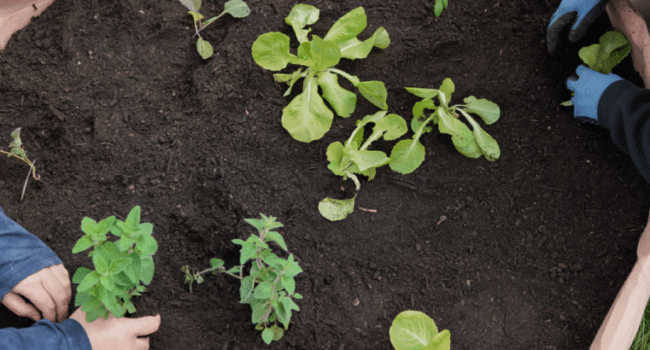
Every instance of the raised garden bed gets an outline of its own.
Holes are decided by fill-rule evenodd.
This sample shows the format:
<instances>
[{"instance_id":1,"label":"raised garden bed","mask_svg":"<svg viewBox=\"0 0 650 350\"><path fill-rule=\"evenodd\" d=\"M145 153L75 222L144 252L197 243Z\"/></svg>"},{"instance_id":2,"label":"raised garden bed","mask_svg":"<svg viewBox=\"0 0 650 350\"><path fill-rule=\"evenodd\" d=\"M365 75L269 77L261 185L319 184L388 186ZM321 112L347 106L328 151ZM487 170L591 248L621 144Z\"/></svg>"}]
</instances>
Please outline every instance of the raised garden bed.
<instances>
[{"instance_id":1,"label":"raised garden bed","mask_svg":"<svg viewBox=\"0 0 650 350\"><path fill-rule=\"evenodd\" d=\"M587 349L635 260L636 244L648 217L648 186L628 158L615 148L606 132L574 121L571 110L558 107L570 95L563 83L579 63L577 49L593 42L611 26L604 15L583 40L549 56L544 41L548 19L560 2L454 0L438 19L428 1L307 1L322 10L312 32L323 36L334 20L358 6L364 6L368 19L367 36L379 26L385 27L393 41L387 49L373 51L367 59L342 63L343 69L364 79L386 82L390 111L410 120L411 107L419 99L405 92L404 86L437 88L445 77L453 78L458 97L472 95L496 102L501 108L501 120L485 129L500 143L501 156L495 163L465 158L457 153L447 135L423 137L427 160L411 175L399 175L382 168L373 181L364 183L355 203L376 213L357 210L342 222L329 222L319 215L316 204L324 197L350 198L355 187L329 172L325 153L328 143L346 140L358 119L377 110L361 98L353 117L336 119L324 139L307 144L293 140L280 123L281 109L291 100L282 96L285 87L275 84L271 74L252 62L251 45L260 34L271 31L291 32L283 20L295 3L281 0L248 1L252 13L242 20L225 16L201 34L214 46L214 57L204 62L195 50L191 19L178 1L123 0L112 2L58 0L0 51L0 145L5 149L13 129L20 126L27 153L37 161L41 182L30 181L23 202L19 200L27 168L15 160L0 159L0 205L9 215L52 247L72 273L88 259L71 254L82 217L125 216L134 205L141 205L143 221L151 222L160 248L155 257L156 273L147 293L135 301L137 315L162 314L162 326L150 341L153 349L391 349L387 331L395 315L406 309L425 311L441 329L450 329L453 349ZM180 270L183 265L208 267L210 258L219 257L232 267L238 260L238 248L230 240L249 236L251 229L242 219L273 214L286 226L280 231L304 271L296 277L296 290L303 295L291 326L282 340L267 347L250 323L250 306L239 304L238 282L211 275L190 294ZM0 306L0 327L31 325ZM628 58L615 73L642 84ZM218 15L224 3L204 4L203 11Z\"/></svg>"}]
</instances>

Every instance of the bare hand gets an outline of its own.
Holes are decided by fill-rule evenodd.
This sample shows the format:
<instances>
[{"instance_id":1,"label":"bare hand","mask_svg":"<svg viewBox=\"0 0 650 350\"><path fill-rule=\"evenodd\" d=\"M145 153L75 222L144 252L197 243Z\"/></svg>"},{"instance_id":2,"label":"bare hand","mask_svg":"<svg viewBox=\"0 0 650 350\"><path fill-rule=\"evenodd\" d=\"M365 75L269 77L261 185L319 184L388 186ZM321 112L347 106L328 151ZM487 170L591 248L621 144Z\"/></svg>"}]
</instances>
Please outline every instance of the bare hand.
<instances>
[{"instance_id":1,"label":"bare hand","mask_svg":"<svg viewBox=\"0 0 650 350\"><path fill-rule=\"evenodd\" d=\"M4 49L12 34L30 23L32 17L40 15L42 11L46 9L54 0L14 0L12 1L0 1L0 50Z\"/></svg>"},{"instance_id":2,"label":"bare hand","mask_svg":"<svg viewBox=\"0 0 650 350\"><path fill-rule=\"evenodd\" d=\"M643 264L643 266L650 266L650 258L649 260L650 254L650 215L648 221L639 241L637 248L637 255L639 262ZM650 270L647 271L650 272Z\"/></svg>"},{"instance_id":3,"label":"bare hand","mask_svg":"<svg viewBox=\"0 0 650 350\"><path fill-rule=\"evenodd\" d=\"M68 313L68 305L71 298L71 284L68 272L62 264L58 264L41 270L24 279L19 283L2 299L2 303L10 310L19 316L31 318L35 321L45 318L53 322L61 321L65 319ZM29 300L31 304L27 303L23 298Z\"/></svg>"},{"instance_id":4,"label":"bare hand","mask_svg":"<svg viewBox=\"0 0 650 350\"><path fill-rule=\"evenodd\" d=\"M158 330L161 322L160 315L135 318L117 318L110 314L108 320L101 317L90 323L85 322L86 314L79 308L69 317L80 323L86 332L91 344L93 350L149 350L149 340L148 336Z\"/></svg>"}]
</instances>

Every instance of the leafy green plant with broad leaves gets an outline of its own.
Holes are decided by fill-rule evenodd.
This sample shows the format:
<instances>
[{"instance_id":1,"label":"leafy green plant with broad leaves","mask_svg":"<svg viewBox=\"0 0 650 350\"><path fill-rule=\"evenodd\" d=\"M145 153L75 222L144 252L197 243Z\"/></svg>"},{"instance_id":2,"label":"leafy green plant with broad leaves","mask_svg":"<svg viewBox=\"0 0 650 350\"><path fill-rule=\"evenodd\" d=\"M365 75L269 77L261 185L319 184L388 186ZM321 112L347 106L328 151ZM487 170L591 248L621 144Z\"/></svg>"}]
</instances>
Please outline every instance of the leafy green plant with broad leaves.
<instances>
[{"instance_id":1,"label":"leafy green plant with broad leaves","mask_svg":"<svg viewBox=\"0 0 650 350\"><path fill-rule=\"evenodd\" d=\"M250 14L250 10L247 4L242 0L230 0L225 3L223 12L217 16L211 18L207 20L203 21L204 16L199 12L201 5L201 0L178 0L188 9L188 13L192 16L195 29L195 35L198 36L196 47L198 52L203 59L208 59L213 55L214 51L212 45L201 36L200 32L212 23L227 13L236 18L244 18Z\"/></svg>"},{"instance_id":2,"label":"leafy green plant with broad leaves","mask_svg":"<svg viewBox=\"0 0 650 350\"><path fill-rule=\"evenodd\" d=\"M26 152L22 146L22 141L20 137L21 128L19 127L14 130L11 134L13 141L9 144L10 152L6 151L0 150L0 154L4 154L11 158L12 157L20 160L30 167L31 172L32 176L35 180L40 180L40 176L36 175L36 170L33 162L28 159Z\"/></svg>"},{"instance_id":3,"label":"leafy green plant with broad leaves","mask_svg":"<svg viewBox=\"0 0 650 350\"><path fill-rule=\"evenodd\" d=\"M209 272L218 273L224 273L240 280L240 303L250 305L252 310L252 322L258 330L262 330L262 338L266 344L280 340L289 326L293 311L300 311L298 306L292 299L302 299L301 295L295 292L295 282L294 277L303 271L291 253L286 259L282 259L272 252L269 243L273 242L287 252L287 246L282 236L274 230L283 226L275 217L261 214L261 219L246 219L245 221L257 229L259 235L253 234L245 241L237 238L231 242L241 246L240 255L240 265L226 270L224 266L224 261L220 259L210 259L211 267L196 273L189 265L183 266L181 271L185 273L185 282L190 285L190 292L193 282L201 283L205 280L202 275ZM250 273L244 277L245 264L251 262ZM278 326L278 321L284 328Z\"/></svg>"},{"instance_id":4,"label":"leafy green plant with broad leaves","mask_svg":"<svg viewBox=\"0 0 650 350\"><path fill-rule=\"evenodd\" d=\"M373 142L382 138L387 141L395 140L403 135L408 131L408 127L403 118L395 114L389 114L385 111L380 111L372 115L367 116L357 122L357 126L345 143L334 142L329 145L327 151L328 167L335 175L342 176L345 180L349 178L355 183L357 192L361 186L357 175L362 175L367 177L369 181L375 178L376 169L389 163L390 158L382 151L368 149ZM319 213L331 221L343 220L347 215L353 211L355 198L341 200L326 198L319 203ZM364 135L365 127L370 123L374 124L371 134L365 139Z\"/></svg>"},{"instance_id":5,"label":"leafy green plant with broad leaves","mask_svg":"<svg viewBox=\"0 0 650 350\"><path fill-rule=\"evenodd\" d=\"M322 100L325 99L337 115L344 118L349 117L356 108L357 95L341 86L338 81L339 75L349 81L371 103L385 111L388 107L386 103L387 93L384 83L379 81L364 81L335 67L342 58L353 59L362 59L368 56L373 47L386 48L390 43L389 35L383 27L378 28L371 37L363 41L356 38L367 26L367 18L363 7L358 7L337 20L324 37L312 35L312 41L307 38L312 29L305 29L306 26L313 24L318 20L320 11L312 5L296 4L284 21L292 27L300 44L295 55L290 52L290 37L280 32L266 33L257 38L252 47L252 54L256 63L265 69L278 72L291 64L302 66L290 74L274 73L275 80L290 85L283 96L289 96L294 85L302 78L302 91L283 109L282 125L297 141L310 142L321 138L331 127L334 114Z\"/></svg>"},{"instance_id":6,"label":"leafy green plant with broad leaves","mask_svg":"<svg viewBox=\"0 0 650 350\"><path fill-rule=\"evenodd\" d=\"M631 44L624 34L616 31L608 31L599 38L599 43L581 48L578 53L582 61L590 68L600 73L605 74L611 73L614 67L621 63L623 59L629 55L631 51ZM561 103L562 106L573 106L571 100Z\"/></svg>"},{"instance_id":7,"label":"leafy green plant with broad leaves","mask_svg":"<svg viewBox=\"0 0 650 350\"><path fill-rule=\"evenodd\" d=\"M152 280L154 272L154 264L152 256L156 253L158 246L156 240L152 237L153 225L149 223L140 223L141 208L137 205L130 212L124 222L112 216L98 222L88 217L84 217L81 224L81 230L85 233L76 243L72 250L74 254L93 248L88 256L92 258L94 270L83 267L78 268L71 281L78 285L75 306L81 306L82 311L86 312L86 321L91 322L100 317L108 318L110 312L116 317L123 317L126 312L133 313L137 311L130 299L137 296L146 291L146 287ZM118 241L109 241L107 236L109 232L118 237Z\"/></svg>"},{"instance_id":8,"label":"leafy green plant with broad leaves","mask_svg":"<svg viewBox=\"0 0 650 350\"><path fill-rule=\"evenodd\" d=\"M412 172L420 166L425 157L425 147L419 142L422 135L433 130L432 125L437 125L439 132L450 135L455 148L462 154L470 158L477 158L483 155L489 161L495 161L500 155L500 149L493 137L483 130L479 124L470 114L478 115L486 124L491 125L500 118L500 110L498 105L485 99L480 99L470 96L464 99L464 104L450 105L451 97L456 88L451 79L447 78L443 82L439 89L431 89L407 87L407 91L423 99L414 105L411 127L414 133L413 138L398 142L392 150L389 163L391 169L402 174L407 174ZM461 115L470 125L472 129L460 120ZM439 104L438 106L433 99L437 97ZM425 113L427 109L433 112Z\"/></svg>"},{"instance_id":9,"label":"leafy green plant with broad leaves","mask_svg":"<svg viewBox=\"0 0 650 350\"><path fill-rule=\"evenodd\" d=\"M408 310L402 312L396 316L389 330L390 341L396 350L449 350L451 341L450 337L450 333L447 329L440 332L432 319L424 313L417 311Z\"/></svg>"}]
</instances>

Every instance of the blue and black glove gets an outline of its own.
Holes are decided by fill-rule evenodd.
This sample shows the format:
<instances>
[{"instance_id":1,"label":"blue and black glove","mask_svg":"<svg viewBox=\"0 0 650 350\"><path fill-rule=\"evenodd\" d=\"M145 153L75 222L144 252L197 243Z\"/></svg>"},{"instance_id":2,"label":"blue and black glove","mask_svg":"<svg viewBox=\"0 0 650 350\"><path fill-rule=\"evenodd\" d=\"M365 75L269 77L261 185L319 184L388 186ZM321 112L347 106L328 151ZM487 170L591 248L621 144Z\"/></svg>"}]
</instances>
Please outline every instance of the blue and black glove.
<instances>
[{"instance_id":1,"label":"blue and black glove","mask_svg":"<svg viewBox=\"0 0 650 350\"><path fill-rule=\"evenodd\" d=\"M577 77L571 77L567 79L567 88L575 93L571 101L574 106L574 117L590 123L598 124L598 104L605 90L613 83L623 79L614 73L606 74L602 74L591 69L581 64L576 71Z\"/></svg>"},{"instance_id":2,"label":"blue and black glove","mask_svg":"<svg viewBox=\"0 0 650 350\"><path fill-rule=\"evenodd\" d=\"M576 42L583 36L588 28L597 18L601 14L605 8L606 0L563 0L551 18L547 32L547 46L550 53L554 52L557 47L560 33L566 25L573 23L568 36L570 42Z\"/></svg>"}]
</instances>

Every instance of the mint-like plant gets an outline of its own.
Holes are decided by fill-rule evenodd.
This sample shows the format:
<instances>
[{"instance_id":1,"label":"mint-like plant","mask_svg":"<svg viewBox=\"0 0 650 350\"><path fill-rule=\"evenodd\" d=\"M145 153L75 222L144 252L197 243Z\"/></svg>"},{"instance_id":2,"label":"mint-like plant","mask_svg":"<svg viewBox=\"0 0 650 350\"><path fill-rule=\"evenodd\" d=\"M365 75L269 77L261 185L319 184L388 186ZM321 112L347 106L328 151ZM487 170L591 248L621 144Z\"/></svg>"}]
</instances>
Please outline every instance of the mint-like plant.
<instances>
[{"instance_id":1,"label":"mint-like plant","mask_svg":"<svg viewBox=\"0 0 650 350\"><path fill-rule=\"evenodd\" d=\"M197 50L203 59L208 59L213 55L214 51L212 45L207 41L201 37L200 32L212 23L227 13L231 14L234 18L244 18L250 14L250 10L247 4L242 0L230 0L225 3L223 12L217 16L211 18L205 21L202 21L204 17L199 11L201 6L201 0L178 0L189 10L188 13L192 16L195 29L195 35L198 36L197 43Z\"/></svg>"},{"instance_id":2,"label":"mint-like plant","mask_svg":"<svg viewBox=\"0 0 650 350\"><path fill-rule=\"evenodd\" d=\"M450 334L448 330L439 331L433 320L423 312L408 310L398 314L394 320L389 330L390 341L396 350L449 350L451 341Z\"/></svg>"},{"instance_id":3,"label":"mint-like plant","mask_svg":"<svg viewBox=\"0 0 650 350\"><path fill-rule=\"evenodd\" d=\"M116 317L122 317L126 312L133 313L137 311L131 301L132 297L137 296L146 291L146 287L152 280L154 272L154 263L152 258L158 247L156 240L152 237L153 225L149 223L140 223L140 206L135 206L127 216L126 221L122 221L112 216L99 222L87 217L82 218L81 228L85 235L78 240L72 250L74 254L93 248L88 255L92 260L95 270L84 267L78 268L71 281L78 285L75 306L81 306L86 315L86 321L91 322L100 317L108 318L110 312ZM109 241L107 236L109 232L118 237L117 241Z\"/></svg>"},{"instance_id":4,"label":"mint-like plant","mask_svg":"<svg viewBox=\"0 0 650 350\"><path fill-rule=\"evenodd\" d=\"M423 134L433 130L432 125L437 125L440 132L452 136L452 141L456 149L462 154L470 158L477 158L483 155L489 161L495 161L500 155L500 149L495 139L482 129L478 123L469 113L477 115L487 124L491 125L500 118L500 110L498 105L485 99L480 99L470 96L464 99L464 104L450 105L451 96L455 90L455 86L450 78L446 78L439 89L431 89L407 87L407 91L423 99L414 105L411 125L414 135L412 139L400 141L392 150L389 165L392 170L404 174L411 173L421 165L425 157L425 148L419 141ZM471 125L471 129L459 119L460 115ZM437 106L433 98L437 97L440 104ZM426 109L433 110L430 114L424 113Z\"/></svg>"},{"instance_id":5,"label":"mint-like plant","mask_svg":"<svg viewBox=\"0 0 650 350\"><path fill-rule=\"evenodd\" d=\"M293 254L289 254L288 259L282 259L272 252L269 243L273 242L287 252L287 247L283 237L277 232L273 230L284 226L274 217L261 214L261 219L248 219L244 221L257 229L259 235L253 234L245 241L236 238L232 242L241 246L240 255L240 265L226 270L223 260L214 258L210 261L211 267L196 273L189 265L183 266L181 270L185 273L185 282L190 285L190 293L194 282L199 284L204 281L203 274L210 272L216 273L224 273L240 280L240 303L250 305L252 310L252 322L257 330L261 330L263 340L267 345L282 338L284 331L288 329L293 311L300 311L298 306L292 299L302 299L301 295L295 292L295 276L303 271L294 259ZM250 274L244 275L245 265L251 261ZM278 322L285 328L278 327Z\"/></svg>"},{"instance_id":6,"label":"mint-like plant","mask_svg":"<svg viewBox=\"0 0 650 350\"><path fill-rule=\"evenodd\" d=\"M304 29L308 25L314 24L318 20L320 11L312 5L296 4L284 21L292 28L300 44L297 51L297 56L290 52L290 37L280 32L266 33L257 38L252 47L252 54L256 63L265 69L278 72L291 64L303 66L289 74L274 74L275 81L289 84L284 96L290 95L294 84L303 77L302 90L283 110L282 125L294 139L303 142L310 142L321 138L331 127L334 114L324 103L323 97L339 117L348 118L355 109L357 98L355 93L344 88L338 82L338 76L345 78L371 103L384 110L388 108L386 103L387 93L384 83L379 81L368 81L362 82L359 78L334 67L338 64L341 58L354 59L366 58L373 47L386 48L390 43L389 35L383 27L378 28L370 38L363 41L356 38L367 26L367 18L363 7L358 7L337 20L323 39L313 34L311 42L308 38L311 29Z\"/></svg>"},{"instance_id":7,"label":"mint-like plant","mask_svg":"<svg viewBox=\"0 0 650 350\"><path fill-rule=\"evenodd\" d=\"M21 128L19 127L14 130L11 134L13 141L9 144L10 150L9 152L0 150L0 154L8 155L6 157L12 157L20 160L30 167L32 176L36 180L40 180L40 176L36 175L36 169L33 163L27 156L26 152L22 146L22 141L20 137Z\"/></svg>"}]
</instances>

